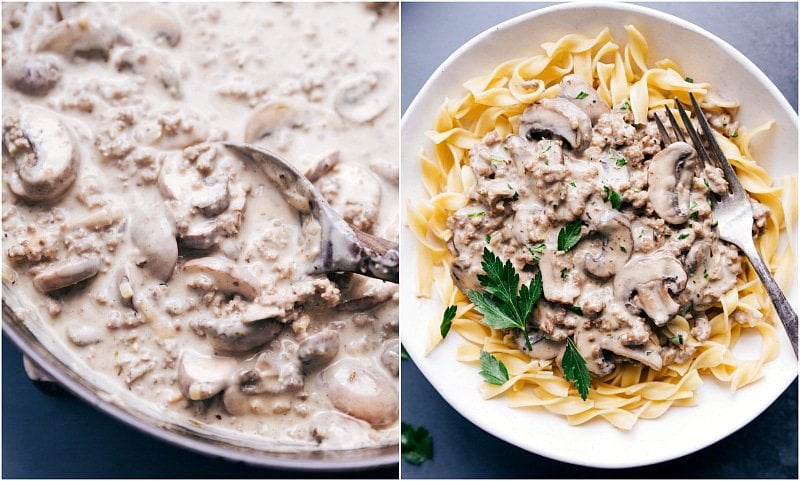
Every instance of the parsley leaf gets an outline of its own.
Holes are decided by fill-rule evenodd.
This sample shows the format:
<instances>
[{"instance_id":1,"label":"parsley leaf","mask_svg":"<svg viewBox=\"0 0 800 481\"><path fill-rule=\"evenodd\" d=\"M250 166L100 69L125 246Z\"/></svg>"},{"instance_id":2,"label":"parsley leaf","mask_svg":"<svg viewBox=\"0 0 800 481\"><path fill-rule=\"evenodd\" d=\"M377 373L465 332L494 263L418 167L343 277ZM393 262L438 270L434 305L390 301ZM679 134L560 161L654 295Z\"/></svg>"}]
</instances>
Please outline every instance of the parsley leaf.
<instances>
[{"instance_id":1,"label":"parsley leaf","mask_svg":"<svg viewBox=\"0 0 800 481\"><path fill-rule=\"evenodd\" d=\"M568 269L566 268L562 268L560 272L560 276L562 280L566 279L568 273Z\"/></svg>"},{"instance_id":2,"label":"parsley leaf","mask_svg":"<svg viewBox=\"0 0 800 481\"><path fill-rule=\"evenodd\" d=\"M418 465L428 460L432 459L433 455L432 439L427 429L421 426L415 429L412 425L403 422L401 425L401 448L403 457L406 461L414 465Z\"/></svg>"},{"instance_id":3,"label":"parsley leaf","mask_svg":"<svg viewBox=\"0 0 800 481\"><path fill-rule=\"evenodd\" d=\"M509 260L504 263L484 246L483 257L481 265L487 275L478 275L478 279L481 285L485 289L485 293L473 290L467 291L467 295L480 313L484 315L483 321L487 326L497 329L519 328L526 334L526 343L530 349L530 341L527 335L526 321L532 310L542 293L542 275L539 271L528 285L519 286L520 281L519 276Z\"/></svg>"},{"instance_id":4,"label":"parsley leaf","mask_svg":"<svg viewBox=\"0 0 800 481\"><path fill-rule=\"evenodd\" d=\"M678 239L681 240L685 239L690 236L689 235L688 233L682 233L678 235Z\"/></svg>"},{"instance_id":5,"label":"parsley leaf","mask_svg":"<svg viewBox=\"0 0 800 481\"><path fill-rule=\"evenodd\" d=\"M738 130L734 130L730 135L731 138L735 138L738 137Z\"/></svg>"},{"instance_id":6,"label":"parsley leaf","mask_svg":"<svg viewBox=\"0 0 800 481\"><path fill-rule=\"evenodd\" d=\"M482 211L478 212L475 212L468 214L467 215L468 218L481 217L485 216L486 213Z\"/></svg>"},{"instance_id":7,"label":"parsley leaf","mask_svg":"<svg viewBox=\"0 0 800 481\"><path fill-rule=\"evenodd\" d=\"M541 243L534 246L527 245L528 252L533 256L533 259L537 262L541 261L541 254L545 252L546 247L545 243Z\"/></svg>"},{"instance_id":8,"label":"parsley leaf","mask_svg":"<svg viewBox=\"0 0 800 481\"><path fill-rule=\"evenodd\" d=\"M457 308L455 305L449 305L444 311L442 320L440 326L440 332L443 338L445 338L449 331L452 325L452 321L455 317Z\"/></svg>"},{"instance_id":9,"label":"parsley leaf","mask_svg":"<svg viewBox=\"0 0 800 481\"><path fill-rule=\"evenodd\" d=\"M507 184L507 187L511 190L513 191L513 195L511 199L513 201L515 201L519 199L519 192L514 189L510 184Z\"/></svg>"},{"instance_id":10,"label":"parsley leaf","mask_svg":"<svg viewBox=\"0 0 800 481\"><path fill-rule=\"evenodd\" d=\"M573 305L568 309L572 312L579 315L583 315L583 312L581 307L577 305Z\"/></svg>"},{"instance_id":11,"label":"parsley leaf","mask_svg":"<svg viewBox=\"0 0 800 481\"><path fill-rule=\"evenodd\" d=\"M620 107L619 109L623 111L629 111L631 107L628 101L625 101Z\"/></svg>"},{"instance_id":12,"label":"parsley leaf","mask_svg":"<svg viewBox=\"0 0 800 481\"><path fill-rule=\"evenodd\" d=\"M669 338L668 339L670 342L676 345L683 345L684 343L684 333L680 332Z\"/></svg>"},{"instance_id":13,"label":"parsley leaf","mask_svg":"<svg viewBox=\"0 0 800 481\"><path fill-rule=\"evenodd\" d=\"M557 240L557 247L559 251L566 252L573 248L581 239L581 232L582 222L579 220L575 220L560 229Z\"/></svg>"},{"instance_id":14,"label":"parsley leaf","mask_svg":"<svg viewBox=\"0 0 800 481\"><path fill-rule=\"evenodd\" d=\"M575 98L579 100L582 100L588 97L589 95L588 93L584 91L580 91L576 96Z\"/></svg>"},{"instance_id":15,"label":"parsley leaf","mask_svg":"<svg viewBox=\"0 0 800 481\"><path fill-rule=\"evenodd\" d=\"M488 244L492 243L491 242L491 235L487 234L485 238L485 242Z\"/></svg>"},{"instance_id":16,"label":"parsley leaf","mask_svg":"<svg viewBox=\"0 0 800 481\"><path fill-rule=\"evenodd\" d=\"M603 187L604 191L604 195L603 199L610 201L614 209L619 209L622 203L622 199L619 193L608 186L604 185Z\"/></svg>"},{"instance_id":17,"label":"parsley leaf","mask_svg":"<svg viewBox=\"0 0 800 481\"><path fill-rule=\"evenodd\" d=\"M591 381L588 368L584 359L573 342L572 338L568 338L565 352L564 353L562 363L566 379L572 382L577 389L580 396L585 401L588 395L591 384Z\"/></svg>"},{"instance_id":18,"label":"parsley leaf","mask_svg":"<svg viewBox=\"0 0 800 481\"><path fill-rule=\"evenodd\" d=\"M505 162L505 161L506 160L501 157L495 155L491 155L490 157L493 163L493 164Z\"/></svg>"},{"instance_id":19,"label":"parsley leaf","mask_svg":"<svg viewBox=\"0 0 800 481\"><path fill-rule=\"evenodd\" d=\"M480 363L481 369L480 374L488 384L501 385L509 380L509 375L507 369L503 363L491 354L482 350L480 352Z\"/></svg>"},{"instance_id":20,"label":"parsley leaf","mask_svg":"<svg viewBox=\"0 0 800 481\"><path fill-rule=\"evenodd\" d=\"M690 77L686 76L688 77L685 77L685 81L689 83L693 83L694 81L694 79Z\"/></svg>"},{"instance_id":21,"label":"parsley leaf","mask_svg":"<svg viewBox=\"0 0 800 481\"><path fill-rule=\"evenodd\" d=\"M408 360L406 359L410 359L410 357L404 346L401 343L401 359Z\"/></svg>"},{"instance_id":22,"label":"parsley leaf","mask_svg":"<svg viewBox=\"0 0 800 481\"><path fill-rule=\"evenodd\" d=\"M718 221L716 221L711 224L712 229L713 228L716 228L718 225L719 224Z\"/></svg>"},{"instance_id":23,"label":"parsley leaf","mask_svg":"<svg viewBox=\"0 0 800 481\"><path fill-rule=\"evenodd\" d=\"M616 158L615 163L617 167L622 167L626 165L627 163L627 161L625 157L620 154L620 157Z\"/></svg>"}]
</instances>

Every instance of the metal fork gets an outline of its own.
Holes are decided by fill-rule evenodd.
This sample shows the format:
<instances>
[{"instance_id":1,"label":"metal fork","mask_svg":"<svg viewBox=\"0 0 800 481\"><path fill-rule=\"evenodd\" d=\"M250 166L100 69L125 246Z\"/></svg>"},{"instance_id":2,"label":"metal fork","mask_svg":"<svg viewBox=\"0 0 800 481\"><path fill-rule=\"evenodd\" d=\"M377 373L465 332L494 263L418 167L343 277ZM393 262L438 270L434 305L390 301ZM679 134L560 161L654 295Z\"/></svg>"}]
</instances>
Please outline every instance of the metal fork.
<instances>
[{"instance_id":1,"label":"metal fork","mask_svg":"<svg viewBox=\"0 0 800 481\"><path fill-rule=\"evenodd\" d=\"M787 332L796 357L798 353L798 316L791 306L756 249L752 238L753 214L749 198L729 162L721 150L703 113L694 96L690 92L690 97L694 113L709 147L710 151L703 144L700 136L678 99L674 99L686 132L701 159L707 164L717 165L722 168L729 186L728 191L720 197L713 209L713 217L717 224L720 238L737 246L747 257L763 283ZM675 135L677 141L686 142L686 137L669 108L665 106L666 113ZM659 116L654 116L665 145L673 142Z\"/></svg>"}]
</instances>

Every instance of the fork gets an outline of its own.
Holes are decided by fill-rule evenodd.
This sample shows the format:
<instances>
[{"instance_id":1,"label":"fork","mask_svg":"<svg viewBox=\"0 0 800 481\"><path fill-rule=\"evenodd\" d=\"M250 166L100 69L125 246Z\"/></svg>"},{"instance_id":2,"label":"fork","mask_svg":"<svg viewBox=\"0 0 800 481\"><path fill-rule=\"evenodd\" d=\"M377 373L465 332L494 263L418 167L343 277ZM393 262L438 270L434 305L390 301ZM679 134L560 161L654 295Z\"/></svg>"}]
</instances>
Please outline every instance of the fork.
<instances>
[{"instance_id":1,"label":"fork","mask_svg":"<svg viewBox=\"0 0 800 481\"><path fill-rule=\"evenodd\" d=\"M786 330L796 357L798 353L798 336L797 331L798 317L756 249L752 238L753 212L748 196L738 179L731 165L719 146L703 113L693 94L689 93L694 114L710 149L706 149L688 114L676 97L674 101L687 134L703 162L721 167L728 183L728 192L722 195L713 208L713 217L717 224L720 238L737 246L747 257L766 288L778 315ZM686 137L668 106L664 107L677 141L686 142ZM673 142L659 116L655 115L656 123L665 145Z\"/></svg>"}]
</instances>

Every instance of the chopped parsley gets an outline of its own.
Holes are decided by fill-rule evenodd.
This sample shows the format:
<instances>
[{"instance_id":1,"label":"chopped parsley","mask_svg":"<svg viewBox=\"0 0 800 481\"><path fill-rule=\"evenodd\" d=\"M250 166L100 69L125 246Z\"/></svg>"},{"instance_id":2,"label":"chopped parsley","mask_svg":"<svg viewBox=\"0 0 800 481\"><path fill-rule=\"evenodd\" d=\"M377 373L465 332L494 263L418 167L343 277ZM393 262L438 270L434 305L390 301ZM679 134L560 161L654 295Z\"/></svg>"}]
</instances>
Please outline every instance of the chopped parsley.
<instances>
[{"instance_id":1,"label":"chopped parsley","mask_svg":"<svg viewBox=\"0 0 800 481\"><path fill-rule=\"evenodd\" d=\"M694 307L692 302L691 301L684 307L683 314L686 315L692 311Z\"/></svg>"},{"instance_id":2,"label":"chopped parsley","mask_svg":"<svg viewBox=\"0 0 800 481\"><path fill-rule=\"evenodd\" d=\"M697 211L692 211L689 216L690 219L696 221L700 220L699 219L699 212Z\"/></svg>"},{"instance_id":3,"label":"chopped parsley","mask_svg":"<svg viewBox=\"0 0 800 481\"><path fill-rule=\"evenodd\" d=\"M579 100L582 100L588 97L589 95L588 93L584 91L580 91L576 96L575 98Z\"/></svg>"},{"instance_id":4,"label":"chopped parsley","mask_svg":"<svg viewBox=\"0 0 800 481\"><path fill-rule=\"evenodd\" d=\"M511 200L514 201L518 200L520 195L519 194L510 184L507 184L507 186L513 193Z\"/></svg>"},{"instance_id":5,"label":"chopped parsley","mask_svg":"<svg viewBox=\"0 0 800 481\"><path fill-rule=\"evenodd\" d=\"M684 334L680 332L675 335L669 338L668 340L672 343L676 345L683 345L684 343Z\"/></svg>"},{"instance_id":6,"label":"chopped parsley","mask_svg":"<svg viewBox=\"0 0 800 481\"><path fill-rule=\"evenodd\" d=\"M684 80L689 83L694 83L694 79L690 77L686 76Z\"/></svg>"},{"instance_id":7,"label":"chopped parsley","mask_svg":"<svg viewBox=\"0 0 800 481\"><path fill-rule=\"evenodd\" d=\"M718 225L718 221L714 221L711 225L712 228L716 228Z\"/></svg>"},{"instance_id":8,"label":"chopped parsley","mask_svg":"<svg viewBox=\"0 0 800 481\"><path fill-rule=\"evenodd\" d=\"M734 138L738 137L739 133L738 135L738 130L734 130L729 137Z\"/></svg>"},{"instance_id":9,"label":"chopped parsley","mask_svg":"<svg viewBox=\"0 0 800 481\"><path fill-rule=\"evenodd\" d=\"M613 208L618 210L621 205L622 201L621 195L615 190L606 185L603 186L604 191L604 195L603 199L610 201Z\"/></svg>"},{"instance_id":10,"label":"chopped parsley","mask_svg":"<svg viewBox=\"0 0 800 481\"><path fill-rule=\"evenodd\" d=\"M577 186L574 180L571 180L569 183L570 186L574 188L577 187Z\"/></svg>"},{"instance_id":11,"label":"chopped parsley","mask_svg":"<svg viewBox=\"0 0 800 481\"><path fill-rule=\"evenodd\" d=\"M480 374L488 384L501 385L509 380L509 375L506 366L499 360L491 354L482 350L480 352L480 363L481 369Z\"/></svg>"},{"instance_id":12,"label":"chopped parsley","mask_svg":"<svg viewBox=\"0 0 800 481\"><path fill-rule=\"evenodd\" d=\"M444 311L442 319L440 326L440 331L442 338L445 338L451 328L452 322L455 317L457 309L456 305L449 305Z\"/></svg>"},{"instance_id":13,"label":"chopped parsley","mask_svg":"<svg viewBox=\"0 0 800 481\"><path fill-rule=\"evenodd\" d=\"M625 157L620 154L620 156L615 159L615 163L617 167L622 167L626 165L627 163L627 161Z\"/></svg>"},{"instance_id":14,"label":"chopped parsley","mask_svg":"<svg viewBox=\"0 0 800 481\"><path fill-rule=\"evenodd\" d=\"M559 251L566 252L573 248L581 239L581 233L582 223L579 219L572 222L561 228L558 234L557 247Z\"/></svg>"},{"instance_id":15,"label":"chopped parsley","mask_svg":"<svg viewBox=\"0 0 800 481\"><path fill-rule=\"evenodd\" d=\"M545 243L541 243L534 246L527 245L527 248L530 253L535 261L538 262L541 260L541 254L545 252L546 247Z\"/></svg>"},{"instance_id":16,"label":"chopped parsley","mask_svg":"<svg viewBox=\"0 0 800 481\"><path fill-rule=\"evenodd\" d=\"M505 162L505 159L495 155L491 155L491 159L494 164L501 163Z\"/></svg>"},{"instance_id":17,"label":"chopped parsley","mask_svg":"<svg viewBox=\"0 0 800 481\"><path fill-rule=\"evenodd\" d=\"M404 346L401 343L401 359L407 360L405 359L410 359L409 355Z\"/></svg>"},{"instance_id":18,"label":"chopped parsley","mask_svg":"<svg viewBox=\"0 0 800 481\"><path fill-rule=\"evenodd\" d=\"M704 279L709 279L709 275L707 271L708 270L704 270L704 271L703 275Z\"/></svg>"},{"instance_id":19,"label":"chopped parsley","mask_svg":"<svg viewBox=\"0 0 800 481\"><path fill-rule=\"evenodd\" d=\"M576 305L573 305L568 309L572 312L579 315L583 315L583 312L581 307Z\"/></svg>"},{"instance_id":20,"label":"chopped parsley","mask_svg":"<svg viewBox=\"0 0 800 481\"><path fill-rule=\"evenodd\" d=\"M628 111L632 108L631 107L628 101L625 101L620 107L619 109L623 111Z\"/></svg>"},{"instance_id":21,"label":"chopped parsley","mask_svg":"<svg viewBox=\"0 0 800 481\"><path fill-rule=\"evenodd\" d=\"M542 273L538 272L528 285L519 286L520 282L519 276L509 260L503 263L501 259L484 247L481 265L486 275L478 275L478 280L486 292L471 290L467 291L467 296L477 309L484 316L483 323L495 329L517 328L525 332L526 344L530 350L531 346L527 333L527 319L542 294Z\"/></svg>"},{"instance_id":22,"label":"chopped parsley","mask_svg":"<svg viewBox=\"0 0 800 481\"><path fill-rule=\"evenodd\" d=\"M401 425L401 449L403 458L408 462L415 465L418 465L433 458L432 438L426 428L420 426L416 429L410 424L403 422Z\"/></svg>"},{"instance_id":23,"label":"chopped parsley","mask_svg":"<svg viewBox=\"0 0 800 481\"><path fill-rule=\"evenodd\" d=\"M702 179L706 188L710 190L710 185L707 178L705 177L702 178Z\"/></svg>"},{"instance_id":24,"label":"chopped parsley","mask_svg":"<svg viewBox=\"0 0 800 481\"><path fill-rule=\"evenodd\" d=\"M545 150L543 150L543 153L546 153L552 149L552 144L550 144L550 146L549 144Z\"/></svg>"},{"instance_id":25,"label":"chopped parsley","mask_svg":"<svg viewBox=\"0 0 800 481\"><path fill-rule=\"evenodd\" d=\"M485 238L485 240L486 244L490 244L491 242L491 237L488 233Z\"/></svg>"},{"instance_id":26,"label":"chopped parsley","mask_svg":"<svg viewBox=\"0 0 800 481\"><path fill-rule=\"evenodd\" d=\"M485 216L486 213L482 211L480 212L475 212L468 214L467 215L468 218L482 217Z\"/></svg>"},{"instance_id":27,"label":"chopped parsley","mask_svg":"<svg viewBox=\"0 0 800 481\"><path fill-rule=\"evenodd\" d=\"M562 268L560 272L560 276L562 280L566 279L566 278L568 274L568 269L566 268Z\"/></svg>"},{"instance_id":28,"label":"chopped parsley","mask_svg":"<svg viewBox=\"0 0 800 481\"><path fill-rule=\"evenodd\" d=\"M689 235L688 233L682 233L678 235L678 239L681 240L685 239L690 236Z\"/></svg>"},{"instance_id":29,"label":"chopped parsley","mask_svg":"<svg viewBox=\"0 0 800 481\"><path fill-rule=\"evenodd\" d=\"M562 362L565 378L573 383L577 390L583 401L587 399L591 383L589 371L585 360L580 353L571 338L567 338L567 343Z\"/></svg>"},{"instance_id":30,"label":"chopped parsley","mask_svg":"<svg viewBox=\"0 0 800 481\"><path fill-rule=\"evenodd\" d=\"M620 249L623 253L627 253L627 249L624 246L620 245Z\"/></svg>"}]
</instances>

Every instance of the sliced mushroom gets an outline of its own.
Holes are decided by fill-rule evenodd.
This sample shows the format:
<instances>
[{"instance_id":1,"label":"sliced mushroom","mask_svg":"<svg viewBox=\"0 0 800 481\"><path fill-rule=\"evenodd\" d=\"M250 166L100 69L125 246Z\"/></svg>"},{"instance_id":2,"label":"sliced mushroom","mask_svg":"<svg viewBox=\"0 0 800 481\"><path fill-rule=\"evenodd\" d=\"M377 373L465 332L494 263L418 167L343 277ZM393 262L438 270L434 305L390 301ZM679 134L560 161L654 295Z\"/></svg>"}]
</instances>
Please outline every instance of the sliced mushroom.
<instances>
[{"instance_id":1,"label":"sliced mushroom","mask_svg":"<svg viewBox=\"0 0 800 481\"><path fill-rule=\"evenodd\" d=\"M701 266L705 264L707 259L711 255L712 247L710 240L700 240L702 241L695 242L686 254L685 262L687 273L692 274Z\"/></svg>"},{"instance_id":2,"label":"sliced mushroom","mask_svg":"<svg viewBox=\"0 0 800 481\"><path fill-rule=\"evenodd\" d=\"M690 145L683 142L677 142L670 145L655 155L648 166L648 196L656 214L670 224L677 225L687 223L689 216L689 206L692 182L697 158L694 150Z\"/></svg>"},{"instance_id":3,"label":"sliced mushroom","mask_svg":"<svg viewBox=\"0 0 800 481\"><path fill-rule=\"evenodd\" d=\"M588 147L591 141L592 133L591 119L578 106L563 98L545 99L528 107L521 116L519 134L530 141L546 138L559 138L564 140L572 150L581 151Z\"/></svg>"},{"instance_id":4,"label":"sliced mushroom","mask_svg":"<svg viewBox=\"0 0 800 481\"><path fill-rule=\"evenodd\" d=\"M393 298L398 291L398 285L362 276L354 276L352 284L346 287L342 286L342 301L336 305L336 310L343 312L362 312L373 308Z\"/></svg>"},{"instance_id":5,"label":"sliced mushroom","mask_svg":"<svg viewBox=\"0 0 800 481\"><path fill-rule=\"evenodd\" d=\"M245 139L246 143L254 143L266 137L279 137L284 130L296 129L304 126L310 107L306 103L293 99L281 99L269 101L256 107L246 124ZM286 139L279 139L272 141L281 144L285 143Z\"/></svg>"},{"instance_id":6,"label":"sliced mushroom","mask_svg":"<svg viewBox=\"0 0 800 481\"><path fill-rule=\"evenodd\" d=\"M100 260L96 257L90 257L86 258L80 258L71 260L61 264L50 266L38 274L33 279L33 285L40 291L45 293L73 285L90 278L96 275L100 269Z\"/></svg>"},{"instance_id":7,"label":"sliced mushroom","mask_svg":"<svg viewBox=\"0 0 800 481\"><path fill-rule=\"evenodd\" d=\"M555 341L548 339L545 334L531 327L528 331L532 349L528 349L526 339L521 330L515 330L514 340L518 348L533 359L546 360L556 359L564 349L566 345L566 341Z\"/></svg>"},{"instance_id":8,"label":"sliced mushroom","mask_svg":"<svg viewBox=\"0 0 800 481\"><path fill-rule=\"evenodd\" d=\"M245 352L266 344L276 338L283 328L283 323L270 319L247 323L242 322L241 317L229 316L222 319L204 319L193 322L192 326L207 336L215 349L232 352Z\"/></svg>"},{"instance_id":9,"label":"sliced mushroom","mask_svg":"<svg viewBox=\"0 0 800 481\"><path fill-rule=\"evenodd\" d=\"M298 354L298 344L290 339L282 339L273 342L268 349L260 354L256 360L255 367L259 379L256 386L249 391L242 387L242 392L255 394L260 393L277 394L287 392L294 392L304 387L304 376L302 370L302 364Z\"/></svg>"},{"instance_id":10,"label":"sliced mushroom","mask_svg":"<svg viewBox=\"0 0 800 481\"><path fill-rule=\"evenodd\" d=\"M298 351L299 358L303 365L304 370L307 372L325 365L334 359L338 352L340 343L338 333L333 330L325 330L308 337L300 343Z\"/></svg>"},{"instance_id":11,"label":"sliced mushroom","mask_svg":"<svg viewBox=\"0 0 800 481\"><path fill-rule=\"evenodd\" d=\"M22 110L19 116L6 119L4 123L4 146L17 165L7 182L12 192L28 201L50 201L62 196L73 183L77 175L80 162L79 151L72 132L54 113L43 109L30 109Z\"/></svg>"},{"instance_id":12,"label":"sliced mushroom","mask_svg":"<svg viewBox=\"0 0 800 481\"><path fill-rule=\"evenodd\" d=\"M120 48L114 55L113 63L119 72L130 71L147 79L151 79L164 88L171 97L177 99L181 99L181 78L180 74L168 57L155 48L141 46Z\"/></svg>"},{"instance_id":13,"label":"sliced mushroom","mask_svg":"<svg viewBox=\"0 0 800 481\"><path fill-rule=\"evenodd\" d=\"M345 413L368 422L375 427L384 427L396 422L398 415L398 396L391 380L379 372L370 371L367 367L352 359L344 359L327 368L322 374L323 382L327 388L328 397L336 408Z\"/></svg>"},{"instance_id":14,"label":"sliced mushroom","mask_svg":"<svg viewBox=\"0 0 800 481\"><path fill-rule=\"evenodd\" d=\"M3 67L3 79L6 85L22 93L33 96L43 96L50 92L59 82L62 76L61 66L56 57L48 55L35 55L28 57L22 56L9 58Z\"/></svg>"},{"instance_id":15,"label":"sliced mushroom","mask_svg":"<svg viewBox=\"0 0 800 481\"><path fill-rule=\"evenodd\" d=\"M559 97L563 98L568 100L580 108L590 119L594 125L601 115L610 111L609 107L599 96L598 92L581 77L575 74L564 76L560 84L560 90Z\"/></svg>"},{"instance_id":16,"label":"sliced mushroom","mask_svg":"<svg viewBox=\"0 0 800 481\"><path fill-rule=\"evenodd\" d=\"M587 366L591 374L599 377L611 373L615 368L615 364L604 355L602 348L603 335L598 331L586 324L590 321L586 321L576 326L574 337L575 344L582 357L586 360Z\"/></svg>"},{"instance_id":17,"label":"sliced mushroom","mask_svg":"<svg viewBox=\"0 0 800 481\"><path fill-rule=\"evenodd\" d=\"M241 391L239 385L235 384L231 384L225 391L223 395L223 405L228 413L235 416L244 415L250 412L252 408L250 402L253 398Z\"/></svg>"},{"instance_id":18,"label":"sliced mushroom","mask_svg":"<svg viewBox=\"0 0 800 481\"><path fill-rule=\"evenodd\" d=\"M548 301L571 305L580 294L580 285L578 276L583 274L575 269L573 261L574 251L566 252L557 251L557 239L559 229L553 228L547 236L546 248L540 257L539 267L542 274L543 294Z\"/></svg>"},{"instance_id":19,"label":"sliced mushroom","mask_svg":"<svg viewBox=\"0 0 800 481\"><path fill-rule=\"evenodd\" d=\"M391 339L384 342L381 354L381 362L386 369L396 378L399 374L399 370L400 352L399 354L400 344L398 339Z\"/></svg>"},{"instance_id":20,"label":"sliced mushroom","mask_svg":"<svg viewBox=\"0 0 800 481\"><path fill-rule=\"evenodd\" d=\"M350 163L340 163L332 171L318 182L318 189L328 203L349 223L358 229L370 233L376 222L380 213L381 191L381 185L379 180L368 170L358 164Z\"/></svg>"},{"instance_id":21,"label":"sliced mushroom","mask_svg":"<svg viewBox=\"0 0 800 481\"><path fill-rule=\"evenodd\" d=\"M304 174L307 179L312 182L315 182L327 174L339 163L340 157L340 153L339 149L334 149L327 152L318 159Z\"/></svg>"},{"instance_id":22,"label":"sliced mushroom","mask_svg":"<svg viewBox=\"0 0 800 481\"><path fill-rule=\"evenodd\" d=\"M399 185L399 165L385 160L374 160L369 163L370 170L387 182L395 186Z\"/></svg>"},{"instance_id":23,"label":"sliced mushroom","mask_svg":"<svg viewBox=\"0 0 800 481\"><path fill-rule=\"evenodd\" d=\"M130 233L133 244L137 247L144 258L144 268L160 281L165 282L171 277L178 258L178 248L173 225L164 213L164 209L157 206L152 206L147 209L139 210L133 217L130 224Z\"/></svg>"},{"instance_id":24,"label":"sliced mushroom","mask_svg":"<svg viewBox=\"0 0 800 481\"><path fill-rule=\"evenodd\" d=\"M148 6L146 9L134 12L126 18L124 24L129 27L135 30L147 34L158 45L167 45L171 47L175 47L179 44L181 37L181 25L177 18L165 9L154 6Z\"/></svg>"},{"instance_id":25,"label":"sliced mushroom","mask_svg":"<svg viewBox=\"0 0 800 481\"><path fill-rule=\"evenodd\" d=\"M391 86L391 76L386 72L375 71L354 74L342 80L334 101L334 107L341 117L354 123L366 123L373 120L386 111L390 104L393 94Z\"/></svg>"},{"instance_id":26,"label":"sliced mushroom","mask_svg":"<svg viewBox=\"0 0 800 481\"><path fill-rule=\"evenodd\" d=\"M686 287L687 276L680 262L668 253L663 251L656 251L650 254L633 256L617 274L613 282L615 298L629 306L636 306L632 303L635 293L638 305L657 326L662 326L678 312L680 305L672 299L671 293L677 294Z\"/></svg>"},{"instance_id":27,"label":"sliced mushroom","mask_svg":"<svg viewBox=\"0 0 800 481\"><path fill-rule=\"evenodd\" d=\"M217 174L205 178L203 182L204 187L193 195L191 201L192 205L205 217L214 217L222 213L229 207L231 199L229 188L229 180L227 174Z\"/></svg>"},{"instance_id":28,"label":"sliced mushroom","mask_svg":"<svg viewBox=\"0 0 800 481\"><path fill-rule=\"evenodd\" d=\"M185 263L182 268L185 273L197 273L205 275L211 278L216 289L227 294L239 294L245 299L251 301L258 297L260 288L258 282L250 273L236 265L235 263L225 258L219 257L205 257L191 260Z\"/></svg>"},{"instance_id":29,"label":"sliced mushroom","mask_svg":"<svg viewBox=\"0 0 800 481\"><path fill-rule=\"evenodd\" d=\"M84 16L67 18L57 23L43 37L36 50L40 52L53 52L70 58L74 57L97 58L108 61L110 51L116 44L129 45L131 41L109 23Z\"/></svg>"},{"instance_id":30,"label":"sliced mushroom","mask_svg":"<svg viewBox=\"0 0 800 481\"><path fill-rule=\"evenodd\" d=\"M605 210L594 226L594 232L599 233L602 237L585 240L581 243L589 246L582 248L584 265L586 271L599 278L606 278L615 274L623 267L630 257L633 251L633 240L629 220L621 213L611 210Z\"/></svg>"},{"instance_id":31,"label":"sliced mushroom","mask_svg":"<svg viewBox=\"0 0 800 481\"><path fill-rule=\"evenodd\" d=\"M187 400L197 401L210 398L223 391L230 385L231 377L237 366L236 359L214 356L207 356L184 350L180 357L178 365L178 382L181 392Z\"/></svg>"},{"instance_id":32,"label":"sliced mushroom","mask_svg":"<svg viewBox=\"0 0 800 481\"><path fill-rule=\"evenodd\" d=\"M651 339L646 344L639 346L635 346L623 345L621 341L615 336L607 337L602 337L602 348L622 357L639 362L657 371L661 369L663 365L663 360L660 354L660 346Z\"/></svg>"}]
</instances>

